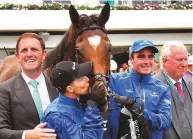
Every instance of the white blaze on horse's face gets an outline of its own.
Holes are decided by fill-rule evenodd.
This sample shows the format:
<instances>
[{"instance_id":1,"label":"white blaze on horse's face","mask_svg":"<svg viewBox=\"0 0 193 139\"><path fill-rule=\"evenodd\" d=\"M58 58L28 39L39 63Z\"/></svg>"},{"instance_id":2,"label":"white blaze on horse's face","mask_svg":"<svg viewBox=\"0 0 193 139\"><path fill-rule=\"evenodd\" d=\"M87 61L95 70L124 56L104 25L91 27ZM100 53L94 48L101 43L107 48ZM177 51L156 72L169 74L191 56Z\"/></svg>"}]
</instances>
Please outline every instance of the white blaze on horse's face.
<instances>
[{"instance_id":1,"label":"white blaze on horse's face","mask_svg":"<svg viewBox=\"0 0 193 139\"><path fill-rule=\"evenodd\" d=\"M93 46L94 49L96 50L96 49L100 43L101 39L101 37L97 35L94 35L96 36L88 37L88 42L89 42L91 46Z\"/></svg>"}]
</instances>

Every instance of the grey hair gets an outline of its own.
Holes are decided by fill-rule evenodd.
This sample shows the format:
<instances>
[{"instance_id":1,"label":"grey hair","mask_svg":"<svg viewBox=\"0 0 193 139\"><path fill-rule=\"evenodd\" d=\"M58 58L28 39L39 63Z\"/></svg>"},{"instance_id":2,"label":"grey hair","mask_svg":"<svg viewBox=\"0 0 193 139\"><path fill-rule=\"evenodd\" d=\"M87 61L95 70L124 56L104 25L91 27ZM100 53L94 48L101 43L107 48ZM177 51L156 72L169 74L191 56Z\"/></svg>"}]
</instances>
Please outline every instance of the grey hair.
<instances>
[{"instance_id":1,"label":"grey hair","mask_svg":"<svg viewBox=\"0 0 193 139\"><path fill-rule=\"evenodd\" d=\"M186 50L187 51L185 46L184 45L181 41L169 41L165 43L164 44L162 48L161 47L160 60L160 66L162 70L163 68L163 60L165 59L169 59L169 58L171 54L171 49L175 47L182 48Z\"/></svg>"}]
</instances>

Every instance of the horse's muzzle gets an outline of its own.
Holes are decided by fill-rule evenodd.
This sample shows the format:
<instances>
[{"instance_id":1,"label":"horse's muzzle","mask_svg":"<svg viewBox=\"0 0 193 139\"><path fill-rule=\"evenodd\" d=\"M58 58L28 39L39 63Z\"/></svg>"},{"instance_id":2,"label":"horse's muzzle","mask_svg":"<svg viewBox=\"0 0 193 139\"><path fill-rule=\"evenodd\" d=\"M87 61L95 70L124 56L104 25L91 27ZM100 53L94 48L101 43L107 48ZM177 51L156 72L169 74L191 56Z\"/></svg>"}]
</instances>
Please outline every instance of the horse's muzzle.
<instances>
[{"instance_id":1,"label":"horse's muzzle","mask_svg":"<svg viewBox=\"0 0 193 139\"><path fill-rule=\"evenodd\" d=\"M92 95L92 99L93 99L97 102L99 110L102 112L106 112L108 108L108 104L109 96L108 91L109 93L108 89L107 84L108 86L108 81L105 79L108 78L104 75L100 74L96 74L94 78L94 80L89 90L90 94L91 97Z\"/></svg>"}]
</instances>

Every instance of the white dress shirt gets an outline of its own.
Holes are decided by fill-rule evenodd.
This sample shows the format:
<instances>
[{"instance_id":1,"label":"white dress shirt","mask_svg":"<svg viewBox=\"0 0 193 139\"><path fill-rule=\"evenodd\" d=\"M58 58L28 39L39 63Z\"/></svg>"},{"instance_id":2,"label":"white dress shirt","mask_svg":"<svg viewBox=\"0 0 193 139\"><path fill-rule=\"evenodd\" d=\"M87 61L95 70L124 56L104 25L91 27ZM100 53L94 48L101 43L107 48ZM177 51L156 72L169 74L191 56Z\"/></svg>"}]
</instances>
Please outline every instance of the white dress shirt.
<instances>
[{"instance_id":1,"label":"white dress shirt","mask_svg":"<svg viewBox=\"0 0 193 139\"><path fill-rule=\"evenodd\" d=\"M38 83L39 83L37 87L38 89L39 94L41 99L43 111L45 111L45 110L50 103L50 100L46 84L45 78L43 74L41 73L39 77L35 79ZM29 83L29 81L33 80L32 79L28 77L25 73L22 72L21 74L25 81L29 89L33 99L33 88ZM25 139L25 135L26 131L24 131L22 135L22 139Z\"/></svg>"}]
</instances>

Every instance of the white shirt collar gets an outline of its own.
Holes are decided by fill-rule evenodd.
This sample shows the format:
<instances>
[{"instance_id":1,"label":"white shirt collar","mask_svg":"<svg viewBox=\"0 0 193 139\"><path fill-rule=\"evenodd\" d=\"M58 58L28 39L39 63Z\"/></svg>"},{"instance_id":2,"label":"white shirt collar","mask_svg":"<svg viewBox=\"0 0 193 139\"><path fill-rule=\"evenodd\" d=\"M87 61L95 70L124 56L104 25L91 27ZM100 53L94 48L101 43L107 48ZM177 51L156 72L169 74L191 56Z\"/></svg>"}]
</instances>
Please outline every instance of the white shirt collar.
<instances>
[{"instance_id":1,"label":"white shirt collar","mask_svg":"<svg viewBox=\"0 0 193 139\"><path fill-rule=\"evenodd\" d=\"M32 79L27 76L23 71L21 74L23 77L27 85ZM39 84L44 80L44 76L41 72L40 76L35 79Z\"/></svg>"}]
</instances>

